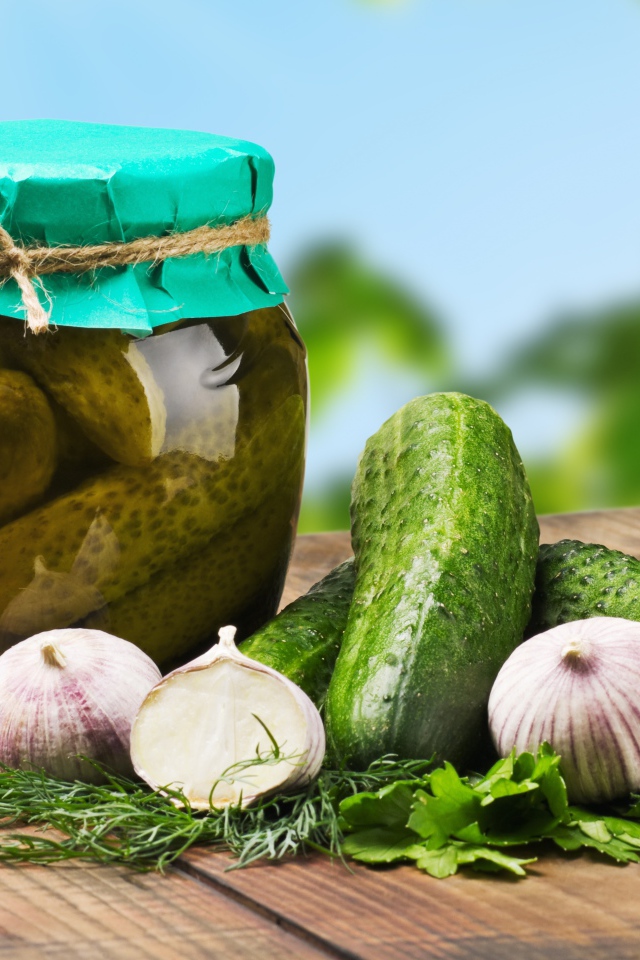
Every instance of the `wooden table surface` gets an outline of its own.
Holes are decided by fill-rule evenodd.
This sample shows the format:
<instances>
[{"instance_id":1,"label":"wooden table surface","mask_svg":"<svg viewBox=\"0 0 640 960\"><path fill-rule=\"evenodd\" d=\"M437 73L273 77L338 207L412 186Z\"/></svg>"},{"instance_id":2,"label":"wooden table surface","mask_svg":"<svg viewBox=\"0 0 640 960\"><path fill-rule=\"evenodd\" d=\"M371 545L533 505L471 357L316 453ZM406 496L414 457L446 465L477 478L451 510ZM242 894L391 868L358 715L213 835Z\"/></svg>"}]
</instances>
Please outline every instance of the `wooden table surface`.
<instances>
[{"instance_id":1,"label":"wooden table surface","mask_svg":"<svg viewBox=\"0 0 640 960\"><path fill-rule=\"evenodd\" d=\"M408 866L375 870L354 864L351 870L320 855L276 865L262 864L229 873L227 856L202 848L191 850L165 875L133 873L130 869L72 862L54 866L10 865L0 866L0 960L30 960L42 957L124 960L214 958L229 960L306 960L326 958L493 960L634 960L640 959L640 866L618 866L591 855L564 855L553 849L545 850L527 880L462 873L446 880L435 880ZM602 543L640 556L640 508L592 513L541 518L541 542L570 537ZM301 537L298 541L283 601L287 603L350 554L348 534L324 534Z\"/></svg>"}]
</instances>

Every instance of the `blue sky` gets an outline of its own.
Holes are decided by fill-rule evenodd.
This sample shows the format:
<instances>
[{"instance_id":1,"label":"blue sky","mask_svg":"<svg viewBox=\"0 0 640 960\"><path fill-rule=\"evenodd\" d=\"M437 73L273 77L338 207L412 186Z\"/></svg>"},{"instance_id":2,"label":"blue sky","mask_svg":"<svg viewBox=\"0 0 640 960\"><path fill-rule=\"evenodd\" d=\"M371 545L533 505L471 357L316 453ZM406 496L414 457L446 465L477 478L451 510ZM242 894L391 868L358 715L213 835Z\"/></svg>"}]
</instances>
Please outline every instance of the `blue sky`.
<instances>
[{"instance_id":1,"label":"blue sky","mask_svg":"<svg viewBox=\"0 0 640 960\"><path fill-rule=\"evenodd\" d=\"M487 370L511 344L541 326L558 308L588 305L637 292L640 286L640 0L411 0L386 8L349 0L326 0L322 3L244 0L240 5L204 0L113 0L107 5L86 0L24 0L3 9L3 74L6 82L1 119L44 116L201 129L258 141L274 154L277 169L273 251L284 270L311 240L349 235L371 259L437 304L447 322L459 356L470 371ZM390 383L370 416L386 415L413 386ZM522 446L536 442L530 415L515 411L514 431ZM361 428L354 426L355 444L372 426L363 414Z\"/></svg>"}]
</instances>

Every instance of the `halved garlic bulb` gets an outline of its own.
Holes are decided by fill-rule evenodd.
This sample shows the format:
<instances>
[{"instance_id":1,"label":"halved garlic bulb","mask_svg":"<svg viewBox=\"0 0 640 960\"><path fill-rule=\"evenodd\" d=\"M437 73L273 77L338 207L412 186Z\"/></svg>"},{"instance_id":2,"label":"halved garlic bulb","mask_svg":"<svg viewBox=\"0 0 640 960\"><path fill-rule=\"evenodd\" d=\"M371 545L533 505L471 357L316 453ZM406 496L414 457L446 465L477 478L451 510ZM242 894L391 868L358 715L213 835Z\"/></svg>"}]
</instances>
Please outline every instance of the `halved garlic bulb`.
<instances>
[{"instance_id":1,"label":"halved garlic bulb","mask_svg":"<svg viewBox=\"0 0 640 960\"><path fill-rule=\"evenodd\" d=\"M241 654L234 645L235 626L220 629L219 643L204 655L167 675L147 696L133 725L131 737L131 756L135 770L153 789L180 788L194 809L220 808L231 805L246 806L265 794L290 790L311 780L318 774L325 752L324 728L316 707L303 691L280 673Z\"/></svg>"},{"instance_id":2,"label":"halved garlic bulb","mask_svg":"<svg viewBox=\"0 0 640 960\"><path fill-rule=\"evenodd\" d=\"M566 782L569 798L575 802L604 802L640 789L640 623L619 618L600 617L565 623L531 638L515 649L498 674L489 698L489 724L494 743L500 755L506 756L514 746L518 752L535 751L541 742L547 741L561 757L560 768Z\"/></svg>"}]
</instances>

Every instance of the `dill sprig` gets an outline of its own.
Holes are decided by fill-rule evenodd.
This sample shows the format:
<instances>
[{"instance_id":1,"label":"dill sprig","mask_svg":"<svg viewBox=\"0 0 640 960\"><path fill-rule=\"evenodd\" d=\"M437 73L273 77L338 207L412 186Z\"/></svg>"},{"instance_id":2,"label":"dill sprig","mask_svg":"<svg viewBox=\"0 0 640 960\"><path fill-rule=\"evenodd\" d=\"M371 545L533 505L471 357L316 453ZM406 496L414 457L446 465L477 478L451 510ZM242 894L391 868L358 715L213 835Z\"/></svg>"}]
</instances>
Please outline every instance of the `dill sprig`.
<instances>
[{"instance_id":1,"label":"dill sprig","mask_svg":"<svg viewBox=\"0 0 640 960\"><path fill-rule=\"evenodd\" d=\"M96 764L108 780L103 784L69 783L50 777L41 771L0 766L0 816L4 830L0 835L0 861L19 861L46 864L77 858L109 863L124 863L140 870L162 870L194 844L209 844L228 849L236 858L235 866L244 866L258 859L278 859L314 848L340 857L343 836L338 810L340 801L361 791L376 790L399 780L420 781L430 765L424 761L400 761L388 756L375 762L364 772L323 769L316 780L294 794L273 796L243 810L239 805L206 812L194 811L180 789L152 790L140 783L113 775ZM226 770L224 778L241 780L245 766L282 761L282 755L276 750ZM13 823L40 828L32 833L6 831ZM52 829L62 836L47 836Z\"/></svg>"}]
</instances>

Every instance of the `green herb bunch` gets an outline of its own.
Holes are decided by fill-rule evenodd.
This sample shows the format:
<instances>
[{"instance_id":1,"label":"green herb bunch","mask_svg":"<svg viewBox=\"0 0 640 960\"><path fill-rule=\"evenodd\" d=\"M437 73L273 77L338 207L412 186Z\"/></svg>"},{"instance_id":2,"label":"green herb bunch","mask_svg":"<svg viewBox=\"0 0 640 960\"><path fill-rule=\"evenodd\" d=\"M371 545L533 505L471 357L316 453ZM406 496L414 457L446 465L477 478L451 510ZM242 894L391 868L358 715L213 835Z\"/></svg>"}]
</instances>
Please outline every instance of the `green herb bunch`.
<instances>
[{"instance_id":1,"label":"green herb bunch","mask_svg":"<svg viewBox=\"0 0 640 960\"><path fill-rule=\"evenodd\" d=\"M514 754L499 761L482 777L461 778L450 764L434 770L418 785L411 781L393 783L374 792L361 793L341 801L341 829L348 834L341 847L343 854L366 863L387 863L407 859L431 875L442 878L456 873L460 866L469 865L478 871L506 870L523 877L526 866L537 859L514 856L504 848L525 846L548 839L567 851L592 848L620 862L639 862L640 856L640 802L634 803L621 814L613 810L597 812L569 805L565 785L559 770L560 757L544 743L535 757L530 753Z\"/></svg>"},{"instance_id":2,"label":"green herb bunch","mask_svg":"<svg viewBox=\"0 0 640 960\"><path fill-rule=\"evenodd\" d=\"M37 771L0 768L0 816L4 818L4 833L0 835L0 860L48 863L75 858L124 863L141 870L163 869L193 844L213 844L234 854L236 868L264 858L276 860L311 850L373 864L408 861L435 877L450 876L461 866L490 871L507 870L521 877L534 858L511 855L507 847L525 847L548 838L565 850L592 848L621 862L640 861L640 800L622 810L595 811L570 806L558 767L560 759L546 744L534 755L527 753L499 760L484 777L460 777L450 764L432 770L426 761L398 761L390 756L375 762L364 772L324 769L316 781L295 794L266 799L251 808L232 807L203 814L190 809L188 801L179 790L152 791L138 783L111 775L103 786L58 781ZM36 831L12 832L15 823L36 826ZM258 762L274 762L275 753L261 756ZM243 764L227 773L241 778Z\"/></svg>"},{"instance_id":3,"label":"green herb bunch","mask_svg":"<svg viewBox=\"0 0 640 960\"><path fill-rule=\"evenodd\" d=\"M340 800L364 791L379 790L399 780L420 783L429 765L423 761L398 762L387 757L371 765L366 772L323 770L315 781L294 794L271 797L245 810L238 806L203 813L192 810L187 799L179 789L150 790L146 785L112 775L98 764L92 763L108 777L104 785L69 783L49 777L42 771L13 769L0 765L0 814L5 832L0 834L0 861L31 861L43 864L76 858L107 862L122 862L141 870L163 869L194 844L215 844L236 856L235 866L244 866L258 858L278 859L312 849L340 856L343 837L339 815ZM273 751L231 768L225 776L243 781L246 766L274 762L282 758L277 746ZM18 823L40 827L32 833L12 832L11 826Z\"/></svg>"}]
</instances>

